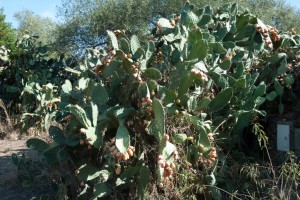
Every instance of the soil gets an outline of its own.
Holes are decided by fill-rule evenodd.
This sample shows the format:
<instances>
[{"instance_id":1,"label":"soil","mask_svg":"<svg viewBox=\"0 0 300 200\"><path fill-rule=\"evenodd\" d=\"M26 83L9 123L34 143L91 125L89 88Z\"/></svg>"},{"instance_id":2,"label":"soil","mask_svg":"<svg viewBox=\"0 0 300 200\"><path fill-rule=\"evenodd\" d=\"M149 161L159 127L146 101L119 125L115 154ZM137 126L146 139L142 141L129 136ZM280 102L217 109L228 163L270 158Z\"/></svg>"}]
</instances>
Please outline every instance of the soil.
<instances>
[{"instance_id":1,"label":"soil","mask_svg":"<svg viewBox=\"0 0 300 200\"><path fill-rule=\"evenodd\" d=\"M36 160L41 158L35 151L31 150L26 147L26 141L31 137L27 136L20 138L17 133L13 133L8 136L4 137L0 137L0 196L0 200L29 200L33 198L33 197L37 197L37 199L45 192L44 189L38 186L33 186L24 188L18 180L18 172L17 167L12 161L12 154L14 153L18 155L19 157L23 154L25 154L25 158Z\"/></svg>"}]
</instances>

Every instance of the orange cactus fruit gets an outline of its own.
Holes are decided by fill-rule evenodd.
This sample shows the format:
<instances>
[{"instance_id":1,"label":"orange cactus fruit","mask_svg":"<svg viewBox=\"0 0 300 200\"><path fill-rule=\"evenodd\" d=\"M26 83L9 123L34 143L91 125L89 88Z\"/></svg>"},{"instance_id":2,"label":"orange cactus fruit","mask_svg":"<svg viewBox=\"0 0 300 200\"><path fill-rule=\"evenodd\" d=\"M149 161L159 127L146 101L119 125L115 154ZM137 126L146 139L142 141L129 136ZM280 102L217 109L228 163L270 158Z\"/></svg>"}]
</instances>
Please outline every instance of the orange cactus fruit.
<instances>
[{"instance_id":1,"label":"orange cactus fruit","mask_svg":"<svg viewBox=\"0 0 300 200\"><path fill-rule=\"evenodd\" d=\"M87 129L83 128L81 128L80 131L80 133L85 134L87 133Z\"/></svg>"},{"instance_id":2,"label":"orange cactus fruit","mask_svg":"<svg viewBox=\"0 0 300 200\"><path fill-rule=\"evenodd\" d=\"M130 157L133 156L133 151L130 149L128 149L127 152Z\"/></svg>"},{"instance_id":3,"label":"orange cactus fruit","mask_svg":"<svg viewBox=\"0 0 300 200\"><path fill-rule=\"evenodd\" d=\"M164 140L167 141L169 141L169 135L167 134L164 135Z\"/></svg>"},{"instance_id":4,"label":"orange cactus fruit","mask_svg":"<svg viewBox=\"0 0 300 200\"><path fill-rule=\"evenodd\" d=\"M119 165L115 170L116 175L120 175L121 173L121 167Z\"/></svg>"},{"instance_id":5,"label":"orange cactus fruit","mask_svg":"<svg viewBox=\"0 0 300 200\"><path fill-rule=\"evenodd\" d=\"M110 147L110 152L113 152L116 148L115 144L114 146Z\"/></svg>"}]
</instances>

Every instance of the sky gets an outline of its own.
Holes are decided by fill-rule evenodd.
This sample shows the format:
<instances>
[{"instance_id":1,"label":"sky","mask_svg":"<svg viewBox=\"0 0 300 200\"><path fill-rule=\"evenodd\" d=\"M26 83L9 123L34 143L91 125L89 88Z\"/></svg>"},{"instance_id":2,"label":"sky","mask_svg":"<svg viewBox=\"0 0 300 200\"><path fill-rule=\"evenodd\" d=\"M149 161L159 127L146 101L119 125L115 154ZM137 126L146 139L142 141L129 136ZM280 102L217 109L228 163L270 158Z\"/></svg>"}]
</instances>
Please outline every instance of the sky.
<instances>
[{"instance_id":1,"label":"sky","mask_svg":"<svg viewBox=\"0 0 300 200\"><path fill-rule=\"evenodd\" d=\"M54 20L55 21L59 21L56 17L56 6L60 5L61 1L62 0L0 0L0 7L4 8L4 13L6 16L6 21L10 23L11 23L14 28L17 28L18 24L14 19L13 16L15 12L25 10L23 9L28 9L39 15L43 16L44 17L48 17ZM300 10L300 0L286 0L286 2Z\"/></svg>"},{"instance_id":2,"label":"sky","mask_svg":"<svg viewBox=\"0 0 300 200\"><path fill-rule=\"evenodd\" d=\"M31 10L32 11L36 14L40 15L43 17L48 17L54 20L55 21L57 21L56 14L56 6L60 5L61 1L62 0L0 0L0 9L1 7L4 9L4 13L6 16L6 21L10 23L11 23L14 28L17 28L18 24L16 20L15 20L13 16L15 12L21 11L25 9Z\"/></svg>"}]
</instances>

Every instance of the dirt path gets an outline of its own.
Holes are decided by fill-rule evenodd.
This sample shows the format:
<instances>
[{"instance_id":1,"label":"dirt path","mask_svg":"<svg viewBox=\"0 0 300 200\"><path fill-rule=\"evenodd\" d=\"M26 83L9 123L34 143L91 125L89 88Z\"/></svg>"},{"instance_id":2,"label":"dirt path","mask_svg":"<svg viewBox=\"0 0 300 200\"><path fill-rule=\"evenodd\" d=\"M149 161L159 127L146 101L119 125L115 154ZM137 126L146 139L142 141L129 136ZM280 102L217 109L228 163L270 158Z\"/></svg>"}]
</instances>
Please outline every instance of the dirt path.
<instances>
[{"instance_id":1,"label":"dirt path","mask_svg":"<svg viewBox=\"0 0 300 200\"><path fill-rule=\"evenodd\" d=\"M28 149L26 146L26 142L29 137L26 137L21 139L11 135L9 139L0 140L0 200L29 200L33 197L39 197L42 191L37 187L30 187L26 188L22 187L18 181L18 174L17 167L12 161L12 154L14 153L20 156L24 153L26 158L37 158L38 156L36 152Z\"/></svg>"}]
</instances>

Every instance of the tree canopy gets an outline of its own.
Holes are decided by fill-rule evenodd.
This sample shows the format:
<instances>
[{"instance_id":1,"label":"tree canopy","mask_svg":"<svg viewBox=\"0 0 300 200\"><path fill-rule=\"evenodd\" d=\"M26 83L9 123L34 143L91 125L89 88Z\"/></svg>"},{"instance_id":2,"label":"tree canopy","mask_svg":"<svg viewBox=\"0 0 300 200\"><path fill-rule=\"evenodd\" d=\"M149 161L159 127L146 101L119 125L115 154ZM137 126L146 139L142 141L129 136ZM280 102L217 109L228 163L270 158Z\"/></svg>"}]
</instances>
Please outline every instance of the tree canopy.
<instances>
[{"instance_id":1,"label":"tree canopy","mask_svg":"<svg viewBox=\"0 0 300 200\"><path fill-rule=\"evenodd\" d=\"M18 21L19 25L17 29L17 34L20 36L24 34L24 31L28 31L30 34L39 36L39 41L45 43L53 43L55 40L55 35L56 23L51 20L50 18L46 17L42 17L29 10L24 10L22 11L17 12L14 14L14 18Z\"/></svg>"},{"instance_id":2,"label":"tree canopy","mask_svg":"<svg viewBox=\"0 0 300 200\"><path fill-rule=\"evenodd\" d=\"M123 29L141 37L148 33L157 18L162 17L166 17L175 11L180 9L186 1L182 0L96 0L62 0L62 4L58 9L58 16L62 17L64 23L57 28L57 43L60 48L67 49L73 52L81 52L79 50L86 48L105 45L106 30ZM299 17L300 12L289 5L283 0L242 0L238 2L242 8L248 8L251 13L255 14L267 23L283 30L287 30L294 27L300 27ZM207 1L201 0L191 0L189 1L197 6L208 4L216 7L227 2L234 2L231 0L211 0Z\"/></svg>"},{"instance_id":3,"label":"tree canopy","mask_svg":"<svg viewBox=\"0 0 300 200\"><path fill-rule=\"evenodd\" d=\"M9 49L12 50L16 49L15 48L16 36L14 31L9 23L5 22L5 15L3 13L3 9L0 9L0 46L4 46Z\"/></svg>"}]
</instances>

